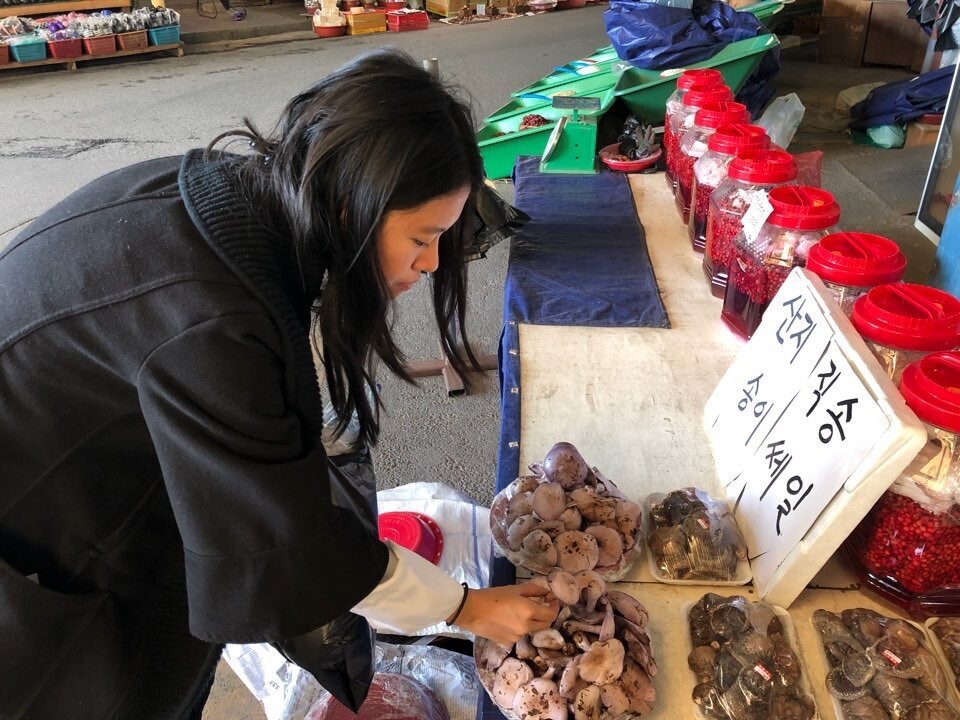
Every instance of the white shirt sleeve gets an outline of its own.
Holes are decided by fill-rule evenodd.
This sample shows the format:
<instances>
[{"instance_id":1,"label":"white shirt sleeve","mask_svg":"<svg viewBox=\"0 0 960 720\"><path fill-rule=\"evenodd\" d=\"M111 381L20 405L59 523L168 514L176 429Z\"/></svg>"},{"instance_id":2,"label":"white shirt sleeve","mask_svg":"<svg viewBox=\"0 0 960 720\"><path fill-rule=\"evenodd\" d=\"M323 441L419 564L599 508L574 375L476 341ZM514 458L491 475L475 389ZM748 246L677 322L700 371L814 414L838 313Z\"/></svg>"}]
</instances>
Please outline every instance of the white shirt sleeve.
<instances>
[{"instance_id":1,"label":"white shirt sleeve","mask_svg":"<svg viewBox=\"0 0 960 720\"><path fill-rule=\"evenodd\" d=\"M352 609L354 613L364 616L376 630L399 634L412 634L419 630L445 621L458 607L462 599L464 590L458 582L418 554L387 540L386 544L391 552L388 567L380 584Z\"/></svg>"}]
</instances>

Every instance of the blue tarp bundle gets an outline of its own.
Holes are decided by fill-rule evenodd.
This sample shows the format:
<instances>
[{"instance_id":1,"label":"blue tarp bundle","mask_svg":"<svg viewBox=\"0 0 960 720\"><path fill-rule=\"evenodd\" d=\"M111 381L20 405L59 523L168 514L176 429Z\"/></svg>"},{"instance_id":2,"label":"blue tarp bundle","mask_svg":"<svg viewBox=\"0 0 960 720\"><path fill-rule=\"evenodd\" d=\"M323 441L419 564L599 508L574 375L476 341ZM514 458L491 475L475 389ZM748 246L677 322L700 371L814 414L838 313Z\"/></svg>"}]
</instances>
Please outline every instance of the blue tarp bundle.
<instances>
[{"instance_id":1,"label":"blue tarp bundle","mask_svg":"<svg viewBox=\"0 0 960 720\"><path fill-rule=\"evenodd\" d=\"M640 68L657 70L683 67L706 60L731 43L768 33L767 27L751 13L737 11L725 3L712 0L694 0L691 8L666 7L655 3L636 0L611 0L609 7L604 13L604 21L608 35L619 57Z\"/></svg>"},{"instance_id":2,"label":"blue tarp bundle","mask_svg":"<svg viewBox=\"0 0 960 720\"><path fill-rule=\"evenodd\" d=\"M725 3L714 0L694 0L691 8L670 7L638 0L612 0L603 15L608 35L619 57L639 68L658 70L683 67L707 60L729 44L769 33L765 25L751 12L738 12ZM760 65L737 95L737 101L745 103L752 116L756 116L775 91L771 81L780 69L780 55L778 47L765 55Z\"/></svg>"},{"instance_id":3,"label":"blue tarp bundle","mask_svg":"<svg viewBox=\"0 0 960 720\"><path fill-rule=\"evenodd\" d=\"M945 108L954 69L952 65L902 81L891 82L876 88L869 93L866 98L851 108L851 120L849 127L855 130L862 130L873 127L906 123L928 113L942 113Z\"/></svg>"}]
</instances>

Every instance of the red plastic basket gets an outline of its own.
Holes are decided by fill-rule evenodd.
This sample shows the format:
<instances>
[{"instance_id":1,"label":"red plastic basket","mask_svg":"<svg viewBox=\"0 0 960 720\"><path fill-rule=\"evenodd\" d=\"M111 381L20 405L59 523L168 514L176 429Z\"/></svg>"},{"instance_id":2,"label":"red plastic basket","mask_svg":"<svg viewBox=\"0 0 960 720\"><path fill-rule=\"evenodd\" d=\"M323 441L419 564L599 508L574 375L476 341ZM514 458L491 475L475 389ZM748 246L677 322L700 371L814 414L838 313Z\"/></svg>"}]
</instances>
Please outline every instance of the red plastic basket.
<instances>
[{"instance_id":1,"label":"red plastic basket","mask_svg":"<svg viewBox=\"0 0 960 720\"><path fill-rule=\"evenodd\" d=\"M425 11L407 12L392 11L387 13L387 20L388 30L392 32L399 32L428 29L430 22L429 17Z\"/></svg>"},{"instance_id":2,"label":"red plastic basket","mask_svg":"<svg viewBox=\"0 0 960 720\"><path fill-rule=\"evenodd\" d=\"M82 42L85 54L93 56L106 55L113 54L116 50L116 35L112 35L101 36L90 38L84 38Z\"/></svg>"},{"instance_id":3,"label":"red plastic basket","mask_svg":"<svg viewBox=\"0 0 960 720\"><path fill-rule=\"evenodd\" d=\"M384 5L385 9L389 12L404 9L406 6L406 0L384 0Z\"/></svg>"},{"instance_id":4,"label":"red plastic basket","mask_svg":"<svg viewBox=\"0 0 960 720\"><path fill-rule=\"evenodd\" d=\"M47 42L49 54L52 58L61 59L69 59L79 57L82 53L82 47L80 38L69 39Z\"/></svg>"},{"instance_id":5,"label":"red plastic basket","mask_svg":"<svg viewBox=\"0 0 960 720\"><path fill-rule=\"evenodd\" d=\"M0 65L4 65L9 64L10 59L9 54L9 48L4 44L0 44Z\"/></svg>"},{"instance_id":6,"label":"red plastic basket","mask_svg":"<svg viewBox=\"0 0 960 720\"><path fill-rule=\"evenodd\" d=\"M148 45L147 31L145 30L116 34L116 40L118 49L123 51L138 50L146 49Z\"/></svg>"}]
</instances>

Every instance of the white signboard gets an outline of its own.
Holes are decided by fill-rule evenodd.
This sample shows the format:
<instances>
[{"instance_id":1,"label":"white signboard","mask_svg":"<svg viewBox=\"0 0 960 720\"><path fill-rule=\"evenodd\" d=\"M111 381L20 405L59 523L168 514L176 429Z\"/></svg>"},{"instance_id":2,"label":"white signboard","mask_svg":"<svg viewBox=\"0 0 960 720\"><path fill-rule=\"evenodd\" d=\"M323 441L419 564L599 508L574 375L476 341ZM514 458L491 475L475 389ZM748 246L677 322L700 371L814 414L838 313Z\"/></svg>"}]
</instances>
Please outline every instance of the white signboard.
<instances>
[{"instance_id":1,"label":"white signboard","mask_svg":"<svg viewBox=\"0 0 960 720\"><path fill-rule=\"evenodd\" d=\"M787 606L892 481L891 472L900 472L922 443L919 424L817 278L795 268L768 307L759 328L727 372L705 406L704 423L711 440L720 481L747 543L755 582L762 597L775 586L778 601ZM870 477L869 487L855 496L847 490ZM818 543L825 552L811 554L810 545Z\"/></svg>"}]
</instances>

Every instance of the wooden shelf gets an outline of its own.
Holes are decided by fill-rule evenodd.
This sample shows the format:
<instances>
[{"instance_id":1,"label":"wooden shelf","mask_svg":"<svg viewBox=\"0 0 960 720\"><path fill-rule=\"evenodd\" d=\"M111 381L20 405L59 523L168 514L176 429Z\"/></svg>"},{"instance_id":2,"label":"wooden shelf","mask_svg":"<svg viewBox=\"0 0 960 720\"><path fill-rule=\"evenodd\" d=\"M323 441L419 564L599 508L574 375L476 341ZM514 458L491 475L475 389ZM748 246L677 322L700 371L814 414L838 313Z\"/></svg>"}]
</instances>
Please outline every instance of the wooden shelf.
<instances>
[{"instance_id":1,"label":"wooden shelf","mask_svg":"<svg viewBox=\"0 0 960 720\"><path fill-rule=\"evenodd\" d=\"M133 5L115 0L65 0L61 2L28 3L28 4L0 7L0 18L12 16L53 15L82 11L106 9L116 9L128 13Z\"/></svg>"},{"instance_id":2,"label":"wooden shelf","mask_svg":"<svg viewBox=\"0 0 960 720\"><path fill-rule=\"evenodd\" d=\"M182 42L173 44L150 46L142 49L130 50L119 50L113 53L102 55L82 55L78 57L66 59L48 58L44 60L23 63L13 62L0 66L0 71L21 69L51 65L65 65L67 70L75 70L78 63L96 60L102 60L121 57L157 53L175 53L178 57L182 57L184 53Z\"/></svg>"}]
</instances>

